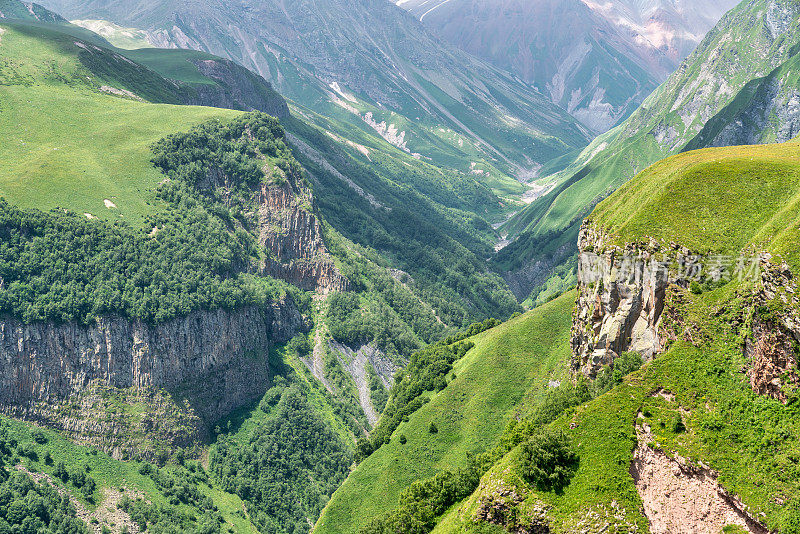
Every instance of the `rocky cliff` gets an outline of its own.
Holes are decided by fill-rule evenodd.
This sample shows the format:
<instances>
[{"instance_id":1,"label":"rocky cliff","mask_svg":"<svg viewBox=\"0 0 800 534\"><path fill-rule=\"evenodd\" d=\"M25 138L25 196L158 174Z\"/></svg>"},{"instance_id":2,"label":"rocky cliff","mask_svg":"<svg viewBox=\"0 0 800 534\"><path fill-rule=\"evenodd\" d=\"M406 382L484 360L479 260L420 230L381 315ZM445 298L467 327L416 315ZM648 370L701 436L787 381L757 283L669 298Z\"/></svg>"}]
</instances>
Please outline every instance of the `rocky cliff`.
<instances>
[{"instance_id":1,"label":"rocky cliff","mask_svg":"<svg viewBox=\"0 0 800 534\"><path fill-rule=\"evenodd\" d=\"M573 321L571 340L573 352L573 369L593 378L602 366L610 363L623 352L633 349L648 358L664 350L658 330L664 306L665 290L670 283L682 283L660 264L652 251L642 250L633 246L623 249L608 246L609 237L585 222L579 235L578 287L577 306Z\"/></svg>"},{"instance_id":2,"label":"rocky cliff","mask_svg":"<svg viewBox=\"0 0 800 534\"><path fill-rule=\"evenodd\" d=\"M748 363L746 373L752 389L757 393L786 402L800 385L797 368L800 339L800 301L791 271L786 264L776 264L770 255L763 253L753 258L724 259L716 256L701 256L673 243L666 249L655 241L628 244L624 247L614 246L606 233L587 222L582 225L579 239L578 292L571 336L573 355L572 370L594 378L598 371L625 351L636 351L646 360L663 352L668 341L683 336L693 343L691 329L682 324L677 306L692 283L702 279L715 281L727 277L752 277L753 286L742 290L747 292L746 306L736 312L735 328L741 328L743 340L742 351ZM671 291L676 299L669 299Z\"/></svg>"},{"instance_id":3,"label":"rocky cliff","mask_svg":"<svg viewBox=\"0 0 800 534\"><path fill-rule=\"evenodd\" d=\"M191 105L200 105L223 108L250 111L262 111L278 118L284 118L289 116L289 110L286 101L272 88L271 84L259 76L231 61L219 58L211 59L194 59L193 63L203 75L217 83L215 84L189 84L185 103Z\"/></svg>"},{"instance_id":4,"label":"rocky cliff","mask_svg":"<svg viewBox=\"0 0 800 534\"><path fill-rule=\"evenodd\" d=\"M303 289L324 292L347 290L349 282L338 270L324 243L320 223L313 210L314 200L311 190L302 177L291 172L276 181L262 184L257 195L259 227L259 243L267 253L262 263L262 272L286 281Z\"/></svg>"},{"instance_id":5,"label":"rocky cliff","mask_svg":"<svg viewBox=\"0 0 800 534\"><path fill-rule=\"evenodd\" d=\"M112 418L106 426L101 419L90 420L80 406L99 385L127 391L126 396L140 396L148 407L147 397L155 398L158 405L171 402L168 398L156 394L160 389L169 392L176 405L186 411L184 432L174 429L172 439L180 445L204 434L206 425L211 425L232 411L260 397L269 385L268 350L273 341L285 342L304 327L304 320L292 302L283 299L264 309L249 307L233 310L200 311L162 324L152 325L118 316L103 317L88 325L44 323L25 324L13 318L0 318L0 410L11 415L39 420L72 432L90 441L103 441L103 436L119 434L125 421ZM158 427L158 421L138 421L143 432ZM96 399L86 407L97 407Z\"/></svg>"}]
</instances>

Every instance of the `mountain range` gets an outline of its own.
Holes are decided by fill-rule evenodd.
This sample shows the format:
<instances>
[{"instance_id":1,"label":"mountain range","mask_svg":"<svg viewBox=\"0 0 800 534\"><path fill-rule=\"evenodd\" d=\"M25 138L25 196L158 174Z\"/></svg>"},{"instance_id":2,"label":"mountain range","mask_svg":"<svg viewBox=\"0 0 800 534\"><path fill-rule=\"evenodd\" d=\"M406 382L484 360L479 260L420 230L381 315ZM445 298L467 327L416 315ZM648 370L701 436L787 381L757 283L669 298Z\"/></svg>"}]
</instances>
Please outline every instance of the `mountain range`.
<instances>
[{"instance_id":1,"label":"mountain range","mask_svg":"<svg viewBox=\"0 0 800 534\"><path fill-rule=\"evenodd\" d=\"M0 3L0 532L149 532L339 534L652 532L800 533L799 303L796 279L800 186L797 134L800 130L800 7L795 0L747 0L737 5L685 1L531 2L340 0L197 2L186 0L47 0L48 7L12 0Z\"/></svg>"},{"instance_id":2,"label":"mountain range","mask_svg":"<svg viewBox=\"0 0 800 534\"><path fill-rule=\"evenodd\" d=\"M508 278L521 296L550 274L552 264L562 262L573 253L572 247L581 221L594 205L649 165L668 155L687 149L734 144L740 140L757 143L787 141L798 128L797 90L796 79L792 72L796 60L798 12L796 4L772 1L742 2L728 13L670 78L649 96L638 110L620 125L597 138L573 160L566 169L545 179L553 189L516 215L503 229L511 236L521 236L497 258L509 272ZM744 49L736 43L749 43Z\"/></svg>"},{"instance_id":3,"label":"mountain range","mask_svg":"<svg viewBox=\"0 0 800 534\"><path fill-rule=\"evenodd\" d=\"M452 44L518 76L535 87L597 133L603 133L628 116L679 64L697 46L704 35L736 1L730 0L698 3L661 0L647 2L563 0L508 0L500 2L484 0L400 0L396 4L415 15L435 34Z\"/></svg>"},{"instance_id":4,"label":"mountain range","mask_svg":"<svg viewBox=\"0 0 800 534\"><path fill-rule=\"evenodd\" d=\"M200 2L138 3L94 0L85 2L55 1L44 4L71 18L103 19L147 31L153 44L163 47L194 48L232 59L262 75L285 97L326 115L347 112L350 120L367 128L371 127L403 150L438 161L440 151L465 159L465 145L474 146L487 162L515 177L527 177L549 160L588 142L588 131L537 91L506 73L454 47L445 46L409 15L382 0L332 0L324 2ZM439 130L454 130L461 138L457 144L445 138Z\"/></svg>"}]
</instances>

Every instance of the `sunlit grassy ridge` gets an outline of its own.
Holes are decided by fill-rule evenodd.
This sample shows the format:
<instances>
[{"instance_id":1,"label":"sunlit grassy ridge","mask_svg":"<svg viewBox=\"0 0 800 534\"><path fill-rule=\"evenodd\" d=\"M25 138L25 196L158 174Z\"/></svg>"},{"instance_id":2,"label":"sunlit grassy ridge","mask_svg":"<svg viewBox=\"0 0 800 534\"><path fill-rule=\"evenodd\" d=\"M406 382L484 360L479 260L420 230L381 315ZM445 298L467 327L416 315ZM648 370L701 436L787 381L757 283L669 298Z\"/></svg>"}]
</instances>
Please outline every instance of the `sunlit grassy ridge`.
<instances>
[{"instance_id":1,"label":"sunlit grassy ridge","mask_svg":"<svg viewBox=\"0 0 800 534\"><path fill-rule=\"evenodd\" d=\"M796 249L800 211L800 140L781 144L708 149L684 153L668 158L647 169L598 206L589 219L605 229L621 244L650 237L666 243L676 242L696 252L732 254L747 248L754 252L764 250L781 255L795 267L800 266L800 255Z\"/></svg>"},{"instance_id":2,"label":"sunlit grassy ridge","mask_svg":"<svg viewBox=\"0 0 800 534\"><path fill-rule=\"evenodd\" d=\"M152 144L167 135L181 131L210 118L232 118L237 112L210 108L151 104L105 93L99 88L114 81L94 76L78 59L79 46L72 42L38 38L28 30L22 31L13 25L0 24L5 31L0 38L0 158L4 163L0 171L0 196L21 207L47 210L58 207L109 219L125 219L135 223L154 208L147 203L154 198L151 192L163 176L150 164ZM117 208L108 208L104 200L109 200ZM113 84L120 90L124 85Z\"/></svg>"},{"instance_id":3,"label":"sunlit grassy ridge","mask_svg":"<svg viewBox=\"0 0 800 534\"><path fill-rule=\"evenodd\" d=\"M492 447L511 418L529 413L547 389L549 382L566 377L569 354L569 326L574 296L572 292L538 309L472 338L475 345L454 367L455 380L450 375L448 387L437 393L427 393L431 400L397 428L390 443L380 448L360 464L335 494L315 527L315 533L334 533L357 532L360 526L396 507L400 493L415 480L430 476L440 469L452 469L466 465L467 454L479 453ZM430 422L436 425L438 433L429 433ZM405 435L408 441L401 445L399 435Z\"/></svg>"}]
</instances>

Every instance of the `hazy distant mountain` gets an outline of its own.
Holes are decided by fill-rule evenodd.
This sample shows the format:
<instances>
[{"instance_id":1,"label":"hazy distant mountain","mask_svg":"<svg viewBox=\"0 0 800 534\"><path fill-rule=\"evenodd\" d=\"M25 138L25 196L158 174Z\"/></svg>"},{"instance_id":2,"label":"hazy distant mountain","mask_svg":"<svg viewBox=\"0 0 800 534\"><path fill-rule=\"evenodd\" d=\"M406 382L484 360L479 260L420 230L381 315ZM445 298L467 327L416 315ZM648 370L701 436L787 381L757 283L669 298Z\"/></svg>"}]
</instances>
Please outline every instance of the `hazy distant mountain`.
<instances>
[{"instance_id":1,"label":"hazy distant mountain","mask_svg":"<svg viewBox=\"0 0 800 534\"><path fill-rule=\"evenodd\" d=\"M727 10L737 4L735 0L688 1L674 0L499 0L397 0L398 4L419 18L425 25L447 41L504 69L535 85L555 102L597 132L605 131L631 113L655 87L674 71L680 61L693 50L705 34Z\"/></svg>"},{"instance_id":2,"label":"hazy distant mountain","mask_svg":"<svg viewBox=\"0 0 800 534\"><path fill-rule=\"evenodd\" d=\"M404 146L427 157L426 147L441 142L440 127L450 128L501 164L513 164L522 169L535 169L545 162L587 142L587 133L575 120L526 83L436 38L415 18L386 0L301 0L287 3L279 0L194 1L190 0L45 0L46 5L68 17L101 19L149 31L153 44L203 50L237 61L264 76L285 96L324 114L331 114L329 102L349 100L340 89L368 102L376 109L367 121L396 127L398 136L405 131ZM412 130L424 124L425 133Z\"/></svg>"}]
</instances>

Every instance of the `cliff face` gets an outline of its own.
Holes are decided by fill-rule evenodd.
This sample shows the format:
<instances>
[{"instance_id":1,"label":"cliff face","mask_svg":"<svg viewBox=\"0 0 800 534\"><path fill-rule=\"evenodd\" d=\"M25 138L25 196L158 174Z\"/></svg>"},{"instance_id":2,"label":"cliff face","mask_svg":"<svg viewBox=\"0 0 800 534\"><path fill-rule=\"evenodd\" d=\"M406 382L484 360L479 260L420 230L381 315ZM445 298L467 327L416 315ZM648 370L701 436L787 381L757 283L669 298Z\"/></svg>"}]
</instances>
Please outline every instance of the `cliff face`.
<instances>
[{"instance_id":1,"label":"cliff face","mask_svg":"<svg viewBox=\"0 0 800 534\"><path fill-rule=\"evenodd\" d=\"M684 334L692 343L690 328L682 334L664 326L664 318L681 316L668 303L668 291L685 291L703 270L714 279L723 273L719 264L714 271L714 260L692 254L686 249L673 245L667 250L660 250L656 242L631 244L623 248L609 245L609 238L601 231L584 222L579 236L578 292L571 337L573 355L572 370L594 378L598 371L625 351L636 351L646 360L662 353L668 340ZM786 402L792 391L800 387L797 365L799 360L797 347L800 342L800 303L792 273L786 264L776 265L769 254L761 254L752 264L750 259L743 264L745 271L755 265L758 272L746 271L744 275L758 275L745 307L737 311L738 318L731 327L744 329L743 353L748 363L746 373L752 389L757 393Z\"/></svg>"},{"instance_id":2,"label":"cliff face","mask_svg":"<svg viewBox=\"0 0 800 534\"><path fill-rule=\"evenodd\" d=\"M797 310L800 302L797 296L797 288L790 270L785 264L762 271L761 284L754 297L754 310L752 320L752 335L745 340L744 353L750 363L747 374L751 387L756 393L772 397L785 403L790 392L800 387L800 376L798 376L798 352L796 348L800 342L800 315Z\"/></svg>"},{"instance_id":3,"label":"cliff face","mask_svg":"<svg viewBox=\"0 0 800 534\"><path fill-rule=\"evenodd\" d=\"M250 307L233 310L202 311L158 325L151 325L116 316L104 317L89 325L44 323L24 324L14 319L0 319L0 410L18 416L50 420L55 418L53 409L69 399L77 399L97 384L136 391L164 389L194 412L207 424L214 423L235 409L255 400L263 394L269 383L267 356L272 341L286 341L304 326L303 319L292 302L280 301L265 309Z\"/></svg>"},{"instance_id":4,"label":"cliff face","mask_svg":"<svg viewBox=\"0 0 800 534\"><path fill-rule=\"evenodd\" d=\"M624 351L635 350L647 359L663 350L663 343L658 330L664 307L664 297L667 286L671 283L685 283L673 276L658 262L655 254L632 247L623 250L612 246L608 252L594 252L604 250L608 240L602 233L584 223L579 236L578 286L577 309L573 319L571 342L573 353L573 369L593 378L602 366L610 363Z\"/></svg>"},{"instance_id":5,"label":"cliff face","mask_svg":"<svg viewBox=\"0 0 800 534\"><path fill-rule=\"evenodd\" d=\"M347 290L349 282L338 270L324 243L319 221L313 211L314 200L310 189L299 176L289 176L273 184L262 184L258 196L259 243L268 253L261 266L262 272L284 280L303 289L324 292Z\"/></svg>"}]
</instances>

